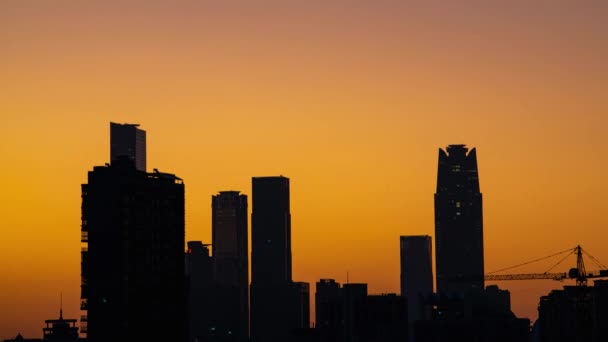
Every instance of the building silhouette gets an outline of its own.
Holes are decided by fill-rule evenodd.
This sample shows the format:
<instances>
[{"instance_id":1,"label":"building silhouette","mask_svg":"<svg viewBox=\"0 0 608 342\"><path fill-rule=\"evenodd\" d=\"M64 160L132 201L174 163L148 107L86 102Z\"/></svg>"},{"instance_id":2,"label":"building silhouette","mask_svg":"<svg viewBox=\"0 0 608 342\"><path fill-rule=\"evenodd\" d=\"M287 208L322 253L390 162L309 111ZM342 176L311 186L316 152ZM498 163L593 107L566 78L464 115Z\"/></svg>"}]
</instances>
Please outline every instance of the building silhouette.
<instances>
[{"instance_id":1,"label":"building silhouette","mask_svg":"<svg viewBox=\"0 0 608 342\"><path fill-rule=\"evenodd\" d=\"M432 253L432 240L430 236L425 235L423 236L400 236L401 280L401 296L407 297L408 309L408 319L411 329L413 323L417 320L429 317L430 312L425 312L428 307L425 304L427 299L433 295Z\"/></svg>"},{"instance_id":2,"label":"building silhouette","mask_svg":"<svg viewBox=\"0 0 608 342\"><path fill-rule=\"evenodd\" d=\"M209 341L215 332L214 310L216 306L214 299L213 261L210 255L208 245L204 244L200 241L188 241L185 262L185 270L187 282L188 341L192 342L197 341Z\"/></svg>"},{"instance_id":3,"label":"building silhouette","mask_svg":"<svg viewBox=\"0 0 608 342\"><path fill-rule=\"evenodd\" d=\"M310 340L326 342L356 342L407 341L408 331L407 302L405 297L392 294L368 295L367 284L363 283L347 283L342 287L332 279L322 279L316 283L315 305L316 311L315 315L316 319L315 334L311 334Z\"/></svg>"},{"instance_id":4,"label":"building silhouette","mask_svg":"<svg viewBox=\"0 0 608 342\"><path fill-rule=\"evenodd\" d=\"M181 179L172 174L158 172L148 173L136 168L136 161L127 156L118 156L110 165L94 167L88 174L88 182L82 185L82 241L87 244L82 253L82 263L81 308L87 311L87 341L185 341L186 328L186 294L184 252L184 185Z\"/></svg>"},{"instance_id":5,"label":"building silhouette","mask_svg":"<svg viewBox=\"0 0 608 342\"><path fill-rule=\"evenodd\" d=\"M139 129L139 124L126 124L110 123L110 160L113 162L122 157L126 157L135 162L135 167L141 171L146 171L146 131Z\"/></svg>"},{"instance_id":6,"label":"building silhouette","mask_svg":"<svg viewBox=\"0 0 608 342\"><path fill-rule=\"evenodd\" d=\"M343 285L342 290L342 309L343 307L342 324L341 329L344 342L355 342L359 340L358 321L358 313L360 305L366 298L368 294L368 287L366 283L348 283Z\"/></svg>"},{"instance_id":7,"label":"building silhouette","mask_svg":"<svg viewBox=\"0 0 608 342\"><path fill-rule=\"evenodd\" d=\"M77 319L63 319L63 311L64 310L60 309L60 314L58 319L45 320L45 325L46 325L43 329L43 341L68 342L73 342L80 341L77 324Z\"/></svg>"},{"instance_id":8,"label":"building silhouette","mask_svg":"<svg viewBox=\"0 0 608 342\"><path fill-rule=\"evenodd\" d=\"M608 340L608 280L596 280L593 286L566 286L561 290L553 290L546 296L541 297L538 309L539 315L535 325L538 330L538 341L545 342L560 342L564 341L575 342L583 341L596 342Z\"/></svg>"},{"instance_id":9,"label":"building silhouette","mask_svg":"<svg viewBox=\"0 0 608 342\"><path fill-rule=\"evenodd\" d=\"M320 333L326 341L338 341L341 335L341 328L343 314L342 295L342 290L340 284L333 279L321 279L316 283L315 302L315 328L320 331Z\"/></svg>"},{"instance_id":10,"label":"building silhouette","mask_svg":"<svg viewBox=\"0 0 608 342\"><path fill-rule=\"evenodd\" d=\"M252 241L251 262L252 278L250 292L251 298L250 307L251 341L258 342L288 340L295 329L308 328L302 326L303 285L293 283L292 278L291 247L291 224L289 179L282 176L277 177L253 177L252 182Z\"/></svg>"},{"instance_id":11,"label":"building silhouette","mask_svg":"<svg viewBox=\"0 0 608 342\"><path fill-rule=\"evenodd\" d=\"M13 339L4 340L4 342L41 342L45 341L54 342L68 342L87 341L79 337L77 322L77 319L63 319L63 311L60 307L59 319L53 319L45 320L45 327L42 329L43 333L43 338L28 339L19 334Z\"/></svg>"},{"instance_id":12,"label":"building silhouette","mask_svg":"<svg viewBox=\"0 0 608 342\"><path fill-rule=\"evenodd\" d=\"M306 329L310 328L310 284L306 282L293 282L292 286L293 290L293 305L295 312L294 318L295 322L294 329Z\"/></svg>"},{"instance_id":13,"label":"building silhouette","mask_svg":"<svg viewBox=\"0 0 608 342\"><path fill-rule=\"evenodd\" d=\"M530 320L518 318L511 312L509 291L500 289L494 284L481 291L468 291L462 296L438 296L433 298L431 318L414 322L414 341L419 342L452 341L506 342L527 342L529 337Z\"/></svg>"},{"instance_id":14,"label":"building silhouette","mask_svg":"<svg viewBox=\"0 0 608 342\"><path fill-rule=\"evenodd\" d=\"M216 298L221 304L216 307L215 314L219 320L217 330L225 332L227 338L232 338L242 341L247 341L249 337L249 323L248 242L248 213L247 196L241 194L237 191L224 191L212 197L212 243L214 275L214 281L217 289Z\"/></svg>"},{"instance_id":15,"label":"building silhouette","mask_svg":"<svg viewBox=\"0 0 608 342\"><path fill-rule=\"evenodd\" d=\"M394 294L381 294L379 295L369 295L357 303L355 314L355 336L349 341L370 342L382 342L407 341L408 337L408 304L405 297Z\"/></svg>"},{"instance_id":16,"label":"building silhouette","mask_svg":"<svg viewBox=\"0 0 608 342\"><path fill-rule=\"evenodd\" d=\"M476 153L475 147L469 152L465 145L449 145L446 150L439 149L437 188L435 195L435 228L436 250L436 275L437 293L444 295L461 295L470 291L482 291L484 287L483 223L482 212L482 195L480 191Z\"/></svg>"}]
</instances>

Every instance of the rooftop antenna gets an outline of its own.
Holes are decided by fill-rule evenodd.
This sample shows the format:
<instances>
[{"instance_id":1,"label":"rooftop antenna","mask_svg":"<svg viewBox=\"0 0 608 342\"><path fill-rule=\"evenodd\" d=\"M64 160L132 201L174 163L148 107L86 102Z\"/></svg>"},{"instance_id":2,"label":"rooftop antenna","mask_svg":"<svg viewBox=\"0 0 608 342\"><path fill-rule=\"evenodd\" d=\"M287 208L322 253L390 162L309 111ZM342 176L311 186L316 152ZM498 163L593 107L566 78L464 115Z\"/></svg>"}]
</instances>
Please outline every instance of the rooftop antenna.
<instances>
[{"instance_id":1,"label":"rooftop antenna","mask_svg":"<svg viewBox=\"0 0 608 342\"><path fill-rule=\"evenodd\" d=\"M60 292L60 315L59 319L62 320L63 320L62 311L62 292Z\"/></svg>"},{"instance_id":2,"label":"rooftop antenna","mask_svg":"<svg viewBox=\"0 0 608 342\"><path fill-rule=\"evenodd\" d=\"M347 279L346 283L349 284L349 273L347 270Z\"/></svg>"}]
</instances>

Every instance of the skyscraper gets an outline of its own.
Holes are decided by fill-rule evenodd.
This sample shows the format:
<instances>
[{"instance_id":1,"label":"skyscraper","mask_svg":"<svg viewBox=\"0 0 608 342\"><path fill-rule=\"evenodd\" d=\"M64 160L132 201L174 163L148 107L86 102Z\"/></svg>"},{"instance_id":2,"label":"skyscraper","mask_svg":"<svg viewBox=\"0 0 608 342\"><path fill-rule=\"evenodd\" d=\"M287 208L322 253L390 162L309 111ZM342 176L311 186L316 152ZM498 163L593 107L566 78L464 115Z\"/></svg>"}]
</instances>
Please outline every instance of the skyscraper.
<instances>
[{"instance_id":1,"label":"skyscraper","mask_svg":"<svg viewBox=\"0 0 608 342\"><path fill-rule=\"evenodd\" d=\"M291 256L291 228L289 178L281 177L253 177L252 182L252 254L251 311L251 336L253 342L277 341L286 339L293 324L296 308L290 307L293 292L292 281Z\"/></svg>"},{"instance_id":2,"label":"skyscraper","mask_svg":"<svg viewBox=\"0 0 608 342\"><path fill-rule=\"evenodd\" d=\"M248 216L247 195L241 195L238 191L224 191L212 197L212 245L214 269L214 280L217 286L219 300L223 305L218 306L215 313L218 317L222 329L237 339L243 341L247 341L249 337L248 262Z\"/></svg>"},{"instance_id":3,"label":"skyscraper","mask_svg":"<svg viewBox=\"0 0 608 342\"><path fill-rule=\"evenodd\" d=\"M82 251L82 308L88 312L88 341L185 341L186 323L186 291L184 263L184 185L181 179L174 175L160 172L149 173L137 169L128 156L121 156L114 160L111 165L94 167L88 174L88 183L82 185L82 241L88 244Z\"/></svg>"},{"instance_id":4,"label":"skyscraper","mask_svg":"<svg viewBox=\"0 0 608 342\"><path fill-rule=\"evenodd\" d=\"M423 300L433 294L432 254L432 242L431 236L400 236L400 243L401 269L401 295L407 298L408 306L408 318L410 325L417 320L423 319Z\"/></svg>"},{"instance_id":5,"label":"skyscraper","mask_svg":"<svg viewBox=\"0 0 608 342\"><path fill-rule=\"evenodd\" d=\"M122 157L127 157L134 162L137 169L141 171L146 171L146 131L139 129L139 124L119 124L111 122L110 125L110 145L111 163Z\"/></svg>"},{"instance_id":6,"label":"skyscraper","mask_svg":"<svg viewBox=\"0 0 608 342\"><path fill-rule=\"evenodd\" d=\"M252 208L252 284L282 284L292 281L291 235L290 194L289 179L280 175L279 177L253 177L252 182L252 193L253 197Z\"/></svg>"},{"instance_id":7,"label":"skyscraper","mask_svg":"<svg viewBox=\"0 0 608 342\"><path fill-rule=\"evenodd\" d=\"M471 291L481 291L484 287L483 223L482 212L482 195L480 191L475 147L469 152L465 145L449 145L446 151L439 149L437 185L435 197L435 228L436 250L436 271L437 293L460 295Z\"/></svg>"}]
</instances>

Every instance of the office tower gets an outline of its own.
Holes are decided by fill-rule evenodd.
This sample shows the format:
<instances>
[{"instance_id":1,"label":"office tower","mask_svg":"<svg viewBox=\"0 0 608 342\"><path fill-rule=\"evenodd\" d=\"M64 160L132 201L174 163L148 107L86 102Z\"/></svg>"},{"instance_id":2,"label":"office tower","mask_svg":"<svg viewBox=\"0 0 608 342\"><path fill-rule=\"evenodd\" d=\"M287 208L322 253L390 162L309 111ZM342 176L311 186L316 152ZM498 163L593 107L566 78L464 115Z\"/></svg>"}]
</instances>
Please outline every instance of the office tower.
<instances>
[{"instance_id":1,"label":"office tower","mask_svg":"<svg viewBox=\"0 0 608 342\"><path fill-rule=\"evenodd\" d=\"M181 179L174 175L160 172L147 173L136 168L128 157L119 157L108 166L98 166L88 173L88 183L82 185L82 241L88 244L88 250L84 250L82 256L82 307L88 311L88 342L124 341L185 341L187 319L184 250L184 185Z\"/></svg>"},{"instance_id":2,"label":"office tower","mask_svg":"<svg viewBox=\"0 0 608 342\"><path fill-rule=\"evenodd\" d=\"M250 320L251 324L251 337L253 342L277 341L286 339L292 326L294 309L289 307L292 295L291 242L291 226L289 188L289 178L281 177L253 177L252 182L252 268Z\"/></svg>"},{"instance_id":3,"label":"office tower","mask_svg":"<svg viewBox=\"0 0 608 342\"><path fill-rule=\"evenodd\" d=\"M188 316L188 342L210 340L211 328L214 327L214 314L213 310L215 307L214 299L213 262L209 252L208 245L204 244L200 241L188 241L187 246L185 270L188 288L187 304Z\"/></svg>"},{"instance_id":4,"label":"office tower","mask_svg":"<svg viewBox=\"0 0 608 342\"><path fill-rule=\"evenodd\" d=\"M127 157L134 162L137 169L141 171L146 171L146 131L139 129L139 124L124 124L110 123L110 145L111 163L122 157Z\"/></svg>"},{"instance_id":5,"label":"office tower","mask_svg":"<svg viewBox=\"0 0 608 342\"><path fill-rule=\"evenodd\" d=\"M292 280L291 246L291 223L289 178L280 176L278 177L253 177L252 182L252 193L253 197L252 208L252 282L256 284L283 284Z\"/></svg>"},{"instance_id":6,"label":"office tower","mask_svg":"<svg viewBox=\"0 0 608 342\"><path fill-rule=\"evenodd\" d=\"M473 291L481 291L484 287L483 222L482 215L482 196L479 185L476 151L474 147L469 153L466 145L449 145L446 151L439 149L437 188L435 196L435 223L437 292L441 294L458 295Z\"/></svg>"},{"instance_id":7,"label":"office tower","mask_svg":"<svg viewBox=\"0 0 608 342\"><path fill-rule=\"evenodd\" d=\"M249 337L248 274L248 216L247 195L242 195L237 191L224 191L212 197L212 244L214 271L214 278L217 288L216 299L223 304L217 306L215 313L218 318L218 334L223 332L230 337L242 341L247 341Z\"/></svg>"},{"instance_id":8,"label":"office tower","mask_svg":"<svg viewBox=\"0 0 608 342\"><path fill-rule=\"evenodd\" d=\"M419 319L424 319L424 306L425 302L433 293L432 256L432 245L431 236L400 236L400 243L401 271L401 295L407 298L408 306L408 319L410 324Z\"/></svg>"}]
</instances>

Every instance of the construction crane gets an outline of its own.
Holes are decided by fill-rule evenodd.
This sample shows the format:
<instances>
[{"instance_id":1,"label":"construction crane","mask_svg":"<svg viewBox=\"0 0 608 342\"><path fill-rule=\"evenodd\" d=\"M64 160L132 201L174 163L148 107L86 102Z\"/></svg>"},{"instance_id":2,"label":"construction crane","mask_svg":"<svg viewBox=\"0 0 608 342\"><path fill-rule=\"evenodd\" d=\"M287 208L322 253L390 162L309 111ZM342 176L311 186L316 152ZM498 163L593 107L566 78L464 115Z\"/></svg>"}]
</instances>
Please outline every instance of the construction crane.
<instances>
[{"instance_id":1,"label":"construction crane","mask_svg":"<svg viewBox=\"0 0 608 342\"><path fill-rule=\"evenodd\" d=\"M495 271L485 275L484 278L487 281L529 280L544 279L549 279L561 281L565 279L575 279L577 286L583 287L587 285L587 279L608 277L608 268L587 252L579 245L574 248L569 249L558 253L534 260L510 267ZM566 254L558 263L554 265L547 271L543 273L519 274L495 274L508 270L564 254ZM572 254L576 254L577 264L575 268L571 268L568 273L550 273L551 270L560 264ZM590 258L600 269L595 271L587 272L584 263L583 254Z\"/></svg>"}]
</instances>

